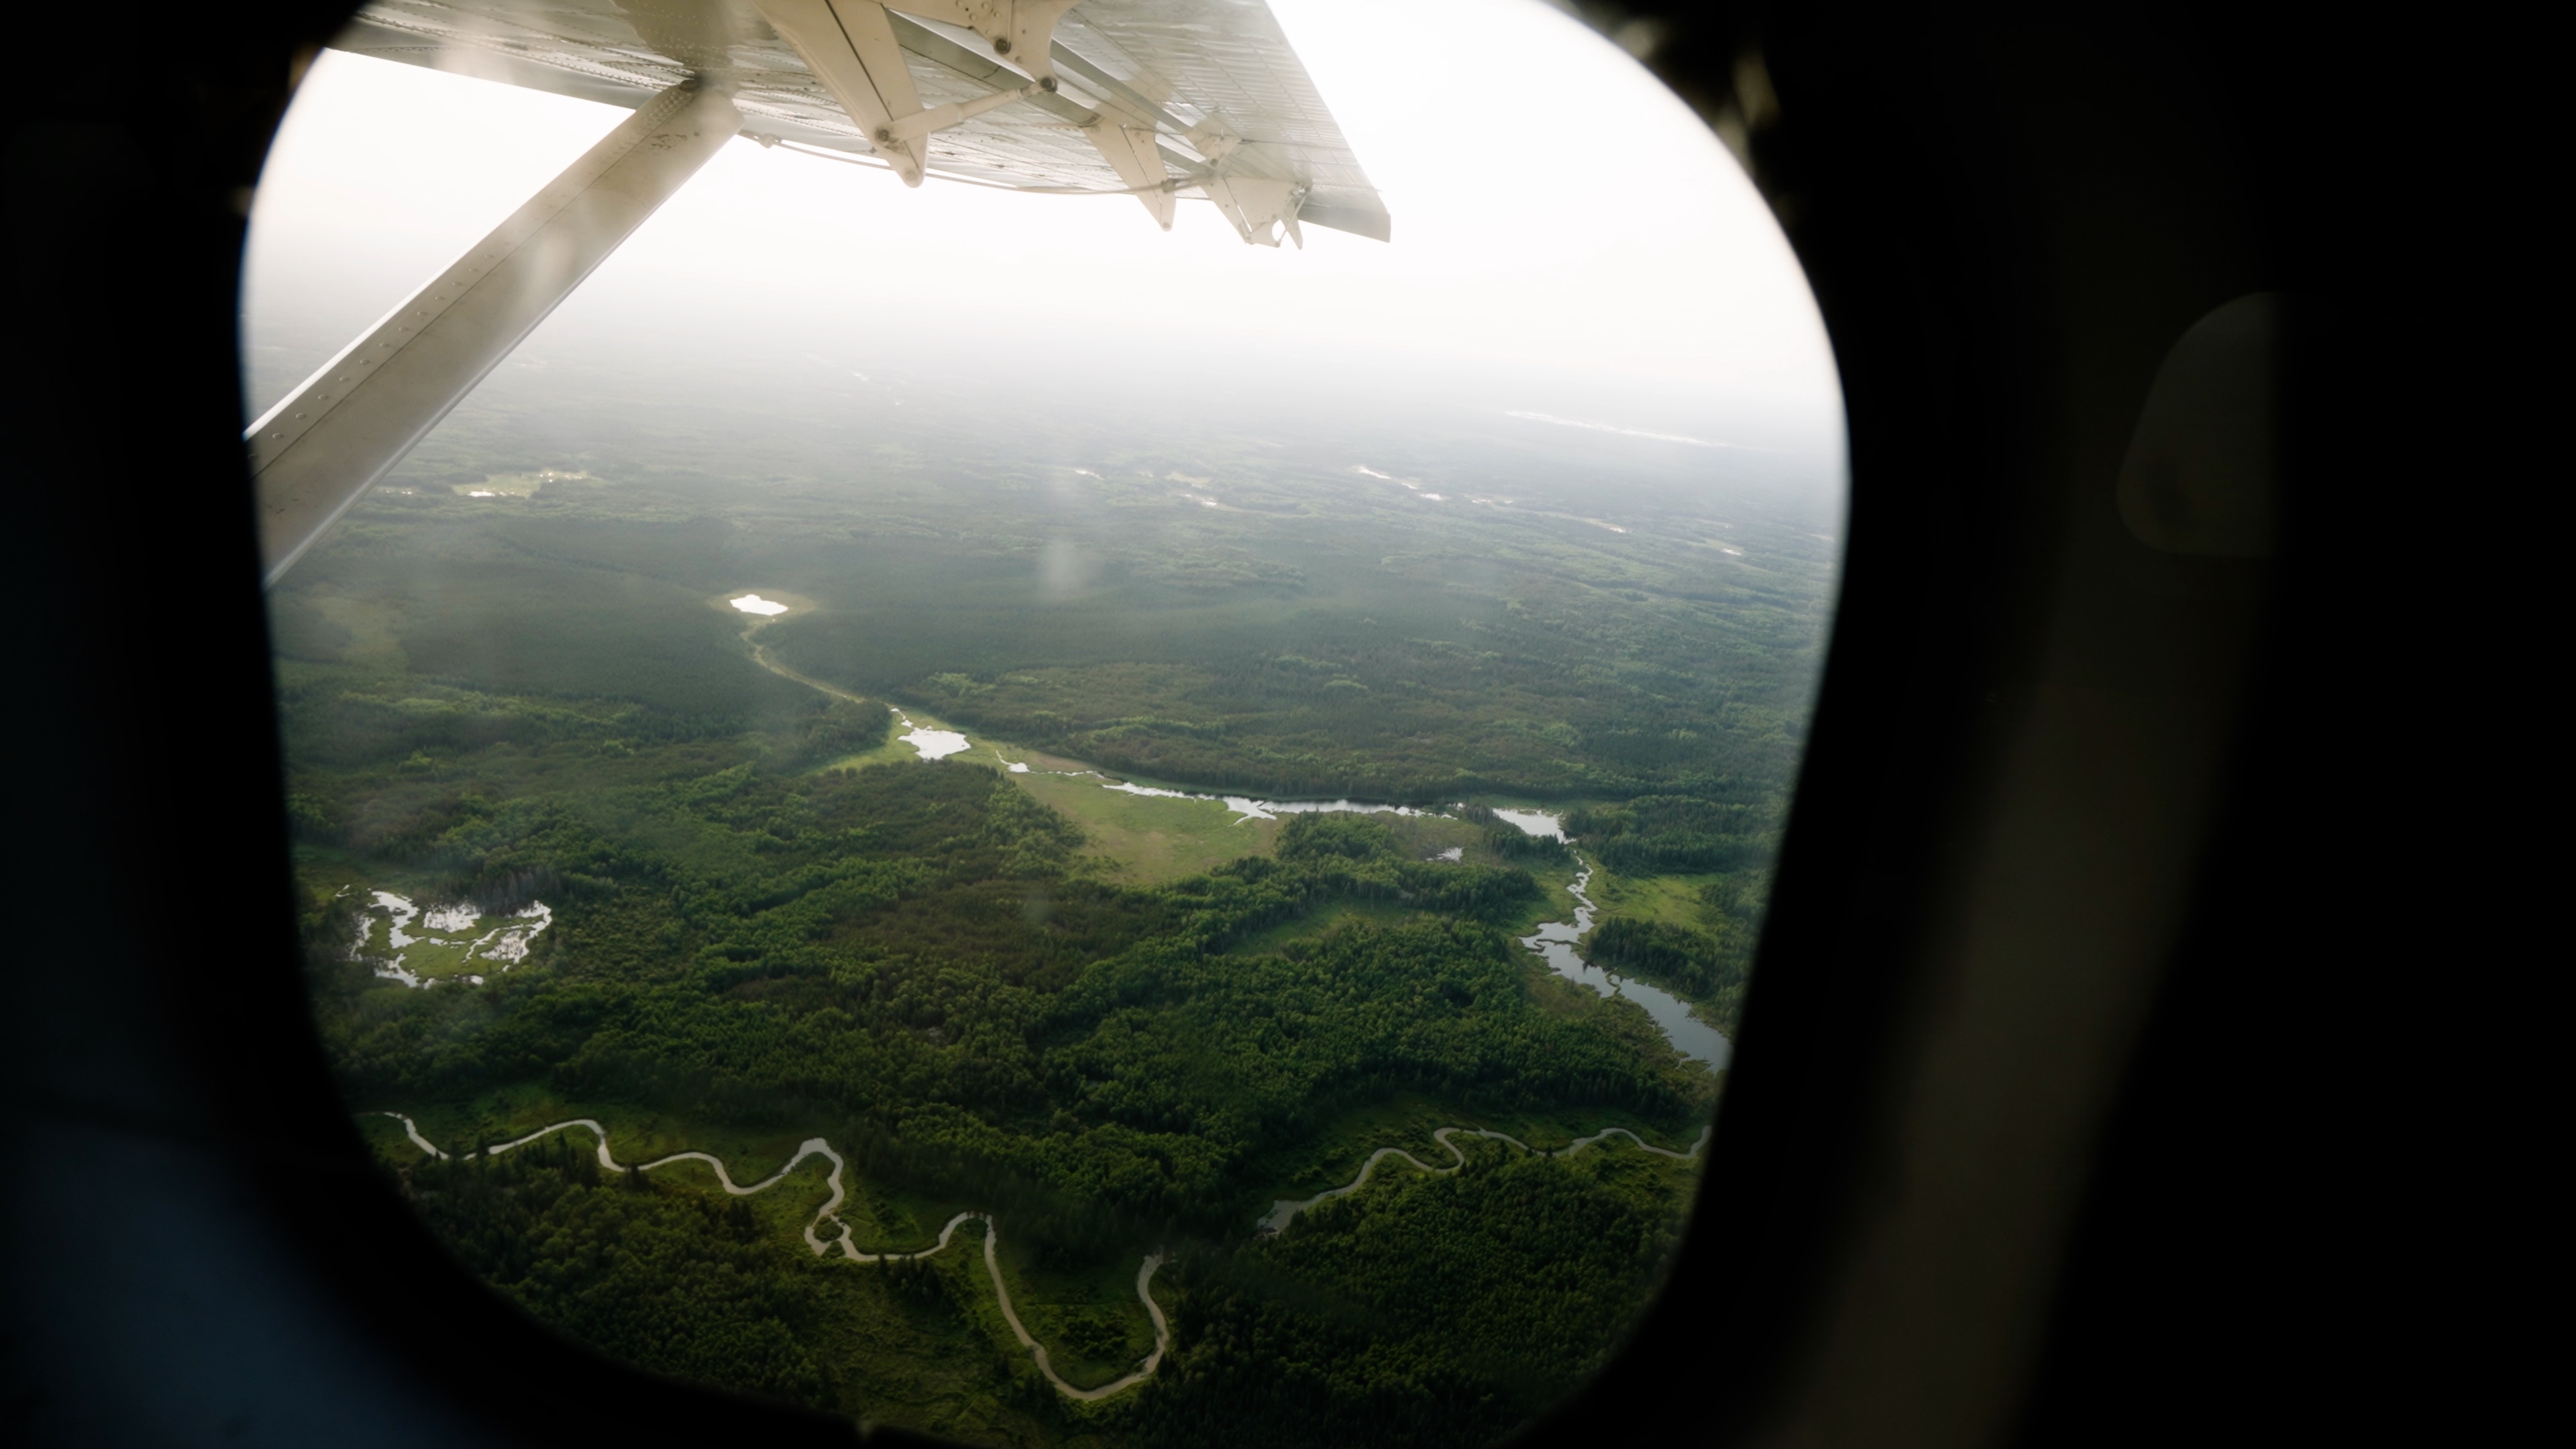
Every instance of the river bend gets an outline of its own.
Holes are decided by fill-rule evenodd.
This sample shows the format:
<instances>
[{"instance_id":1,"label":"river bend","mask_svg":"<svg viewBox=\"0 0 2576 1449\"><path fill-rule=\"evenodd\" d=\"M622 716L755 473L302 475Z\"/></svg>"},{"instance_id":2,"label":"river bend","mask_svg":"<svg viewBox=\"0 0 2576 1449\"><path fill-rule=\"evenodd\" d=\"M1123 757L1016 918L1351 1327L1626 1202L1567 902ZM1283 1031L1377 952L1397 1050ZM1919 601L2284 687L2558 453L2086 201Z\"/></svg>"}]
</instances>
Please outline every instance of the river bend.
<instances>
[{"instance_id":1,"label":"river bend","mask_svg":"<svg viewBox=\"0 0 2576 1449\"><path fill-rule=\"evenodd\" d=\"M1689 1149L1678 1152L1650 1145L1626 1128L1612 1127L1573 1141L1563 1148L1545 1153L1510 1135L1492 1130L1452 1126L1434 1130L1433 1139L1454 1158L1448 1167L1432 1167L1398 1146L1379 1148L1369 1156L1351 1182L1304 1199L1276 1201L1260 1223L1262 1232L1281 1232L1299 1214L1325 1201L1354 1194L1364 1187L1382 1160L1397 1157L1427 1175L1452 1175L1464 1167L1467 1155L1451 1138L1464 1135L1507 1143L1524 1151L1555 1158L1569 1157L1612 1136L1623 1136L1643 1151L1674 1160L1690 1160L1698 1155L1713 1129L1705 1128Z\"/></svg>"},{"instance_id":2,"label":"river bend","mask_svg":"<svg viewBox=\"0 0 2576 1449\"><path fill-rule=\"evenodd\" d=\"M850 1262L875 1263L924 1259L945 1251L959 1228L971 1220L984 1224L984 1260L1003 1319L1048 1382L1063 1396L1079 1402L1096 1402L1139 1385L1154 1375L1170 1346L1169 1321L1150 1293L1150 1283L1166 1258L1159 1250L1142 1258L1134 1289L1155 1327L1154 1347L1135 1372L1098 1388L1082 1389L1067 1382L1054 1371L1047 1349L1033 1337L1015 1311L998 1260L999 1227L990 1213L963 1211L950 1219L931 1246L911 1252L863 1253L855 1247L850 1226L836 1215L847 1194L842 1180L846 1163L824 1138L808 1138L781 1169L748 1187L735 1183L721 1159L701 1151L683 1151L633 1165L633 1171L652 1171L681 1161L700 1161L711 1167L724 1190L735 1197L756 1194L779 1184L809 1157L820 1156L830 1163L828 1200L802 1230L806 1245L818 1256L838 1255ZM622 1173L630 1169L612 1158L604 1126L594 1118L578 1118L555 1123L515 1139L480 1149L486 1159L536 1142L557 1132L579 1127L596 1139L596 1158L603 1171ZM413 1146L443 1161L452 1155L428 1141L408 1115L390 1111L377 1114L400 1122ZM838 1231L826 1236L816 1230L827 1222Z\"/></svg>"}]
</instances>

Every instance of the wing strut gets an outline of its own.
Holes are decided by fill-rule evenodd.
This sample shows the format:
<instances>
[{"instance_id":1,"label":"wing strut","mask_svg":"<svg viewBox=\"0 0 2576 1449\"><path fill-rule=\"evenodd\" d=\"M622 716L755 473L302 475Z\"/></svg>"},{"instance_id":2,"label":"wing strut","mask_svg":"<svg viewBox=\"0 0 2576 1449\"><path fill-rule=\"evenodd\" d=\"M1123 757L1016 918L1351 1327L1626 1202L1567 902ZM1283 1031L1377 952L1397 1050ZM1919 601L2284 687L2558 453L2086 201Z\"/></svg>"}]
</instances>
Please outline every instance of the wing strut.
<instances>
[{"instance_id":1,"label":"wing strut","mask_svg":"<svg viewBox=\"0 0 2576 1449\"><path fill-rule=\"evenodd\" d=\"M741 128L741 117L727 94L691 78L656 95L450 267L303 383L248 430L267 587L275 583L345 510L413 447L649 216Z\"/></svg>"},{"instance_id":2,"label":"wing strut","mask_svg":"<svg viewBox=\"0 0 2576 1449\"><path fill-rule=\"evenodd\" d=\"M908 186L920 186L927 152L920 135L896 135L892 125L921 111L918 93L884 6L866 0L752 0L764 19L793 47L812 72Z\"/></svg>"}]
</instances>

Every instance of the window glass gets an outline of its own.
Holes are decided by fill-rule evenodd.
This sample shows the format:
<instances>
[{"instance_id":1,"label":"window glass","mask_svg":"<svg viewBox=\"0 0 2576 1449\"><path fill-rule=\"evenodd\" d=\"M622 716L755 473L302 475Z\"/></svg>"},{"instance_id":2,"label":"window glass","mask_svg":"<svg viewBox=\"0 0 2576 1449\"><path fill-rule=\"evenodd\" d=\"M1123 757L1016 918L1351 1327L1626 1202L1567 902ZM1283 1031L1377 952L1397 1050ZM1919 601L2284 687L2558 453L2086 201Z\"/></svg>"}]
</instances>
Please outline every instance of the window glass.
<instances>
[{"instance_id":1,"label":"window glass","mask_svg":"<svg viewBox=\"0 0 2576 1449\"><path fill-rule=\"evenodd\" d=\"M1136 195L1015 194L934 174L920 186L786 142L729 141L288 570L269 592L313 1014L348 1104L409 1204L475 1275L560 1334L656 1372L981 1443L1487 1444L1600 1368L1650 1300L1697 1190L1829 623L1843 503L1841 406L1815 306L1770 215L1715 137L1618 45L1535 2L1274 0L1276 18L1393 220L1389 241L1313 224L1263 247L1186 189L1167 234ZM578 95L394 62L354 41L311 67L259 188L245 279L245 394L257 417L574 163L629 113ZM1192 118L1186 70L1147 99Z\"/></svg>"}]
</instances>

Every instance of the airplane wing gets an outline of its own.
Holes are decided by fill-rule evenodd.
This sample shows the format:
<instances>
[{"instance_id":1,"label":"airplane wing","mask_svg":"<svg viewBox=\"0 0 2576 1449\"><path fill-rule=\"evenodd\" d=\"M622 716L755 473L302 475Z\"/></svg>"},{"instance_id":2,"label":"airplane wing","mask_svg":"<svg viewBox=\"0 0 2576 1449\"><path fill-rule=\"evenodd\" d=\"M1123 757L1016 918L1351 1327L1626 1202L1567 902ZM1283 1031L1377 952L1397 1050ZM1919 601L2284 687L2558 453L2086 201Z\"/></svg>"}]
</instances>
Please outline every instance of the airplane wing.
<instances>
[{"instance_id":1,"label":"airplane wing","mask_svg":"<svg viewBox=\"0 0 2576 1449\"><path fill-rule=\"evenodd\" d=\"M1245 241L1274 246L1312 224L1388 241L1391 218L1264 0L825 0L372 0L333 48L636 109L691 77L724 87L743 118L743 135L883 163L912 185L929 176L1026 190L1131 193L1167 228L1174 195L1195 192L1214 203Z\"/></svg>"},{"instance_id":2,"label":"airplane wing","mask_svg":"<svg viewBox=\"0 0 2576 1449\"><path fill-rule=\"evenodd\" d=\"M1302 223L1388 240L1390 218L1263 0L898 0L899 10L877 0L373 0L334 44L335 48L611 104L634 112L548 186L246 430L270 586L681 185L738 134L891 171L910 187L934 178L1024 192L1130 194L1167 230L1182 191L1203 194L1248 244L1302 243Z\"/></svg>"}]
</instances>

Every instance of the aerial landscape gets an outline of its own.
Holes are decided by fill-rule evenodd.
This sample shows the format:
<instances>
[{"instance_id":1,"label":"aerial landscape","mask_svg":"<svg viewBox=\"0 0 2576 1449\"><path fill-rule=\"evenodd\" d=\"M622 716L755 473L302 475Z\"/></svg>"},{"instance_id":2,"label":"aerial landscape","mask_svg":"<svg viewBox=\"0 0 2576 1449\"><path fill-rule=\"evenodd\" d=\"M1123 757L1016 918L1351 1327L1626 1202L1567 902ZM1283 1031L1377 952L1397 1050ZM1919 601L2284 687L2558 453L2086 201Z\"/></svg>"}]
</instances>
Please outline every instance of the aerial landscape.
<instances>
[{"instance_id":1,"label":"aerial landscape","mask_svg":"<svg viewBox=\"0 0 2576 1449\"><path fill-rule=\"evenodd\" d=\"M674 1375L988 1443L1184 1443L1253 1400L1281 1407L1239 1431L1288 1441L1486 1442L1576 1386L1641 1310L1684 1217L1742 997L1828 599L1831 527L1748 452L1732 488L1688 487L1713 450L1531 421L1476 442L1354 418L1289 434L1206 421L1108 440L950 436L939 462L907 434L953 428L926 387L908 410L816 409L797 458L754 410L583 429L580 400L531 392L525 418L621 441L562 458L504 408L444 430L271 597L317 1018L350 1100L409 1199L472 1269L537 1317L607 1352Z\"/></svg>"},{"instance_id":2,"label":"aerial landscape","mask_svg":"<svg viewBox=\"0 0 2576 1449\"><path fill-rule=\"evenodd\" d=\"M1838 406L1654 370L1554 365L1590 346L1632 361L1671 330L1578 296L1522 308L1523 356L1461 330L1435 353L1195 319L971 318L967 275L897 289L904 312L780 300L746 264L726 291L649 272L653 236L731 223L681 198L669 233L646 232L340 518L267 595L312 1018L349 1112L400 1199L493 1295L581 1346L670 1378L981 1445L1489 1445L1533 1421L1607 1363L1647 1310L1700 1192L1835 598L1842 502ZM328 297L326 228L303 261L262 261L256 222L244 388L257 414L388 303L356 283ZM1322 243L1262 258L1288 288L1378 261ZM329 83L399 97L408 68L371 62ZM1562 269L1544 236L1512 240L1531 276ZM1417 187L1424 252L1442 254L1436 193ZM722 166L776 162L742 141Z\"/></svg>"}]
</instances>

